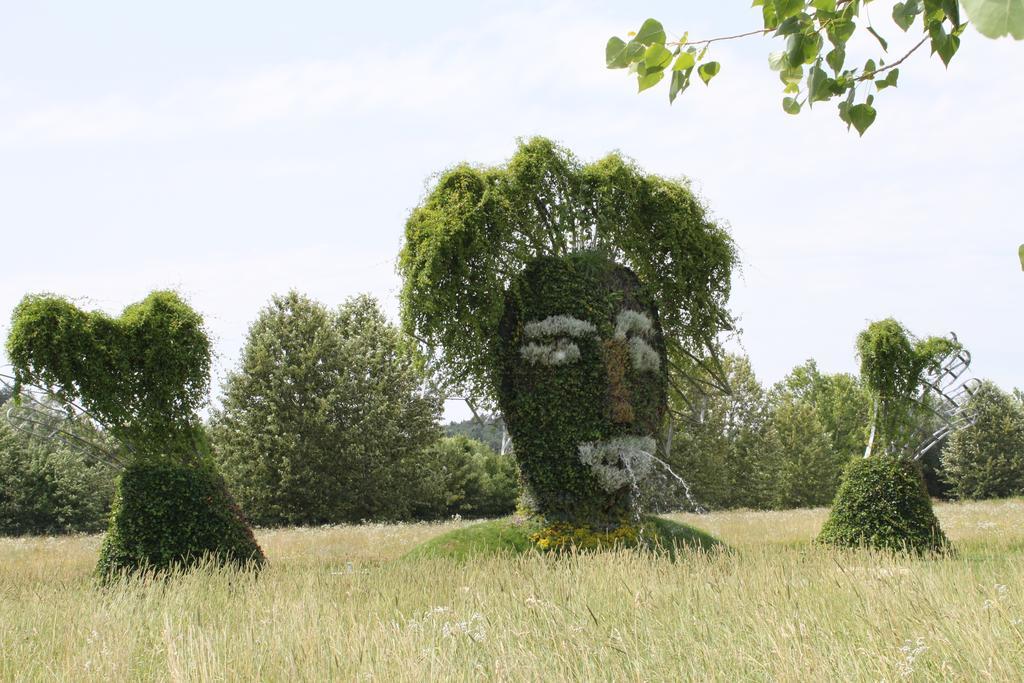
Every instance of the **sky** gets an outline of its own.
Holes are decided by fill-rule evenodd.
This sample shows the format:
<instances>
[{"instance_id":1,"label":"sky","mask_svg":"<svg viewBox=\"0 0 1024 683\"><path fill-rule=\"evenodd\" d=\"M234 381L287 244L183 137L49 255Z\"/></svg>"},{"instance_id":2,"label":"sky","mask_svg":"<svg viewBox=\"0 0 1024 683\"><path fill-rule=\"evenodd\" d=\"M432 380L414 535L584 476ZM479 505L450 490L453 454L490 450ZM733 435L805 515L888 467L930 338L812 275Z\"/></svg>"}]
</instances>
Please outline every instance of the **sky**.
<instances>
[{"instance_id":1,"label":"sky","mask_svg":"<svg viewBox=\"0 0 1024 683\"><path fill-rule=\"evenodd\" d=\"M922 50L902 66L899 88L879 93L877 121L862 139L845 128L828 102L794 118L781 111L781 85L766 63L780 41L762 38L717 43L711 52L723 70L708 88L699 82L669 107L664 86L639 95L628 74L604 69L604 43L656 16L673 37L687 31L694 40L759 28L759 13L745 0L373 3L323 2L51 2L6 3L0 28L0 333L6 337L11 309L28 292L55 292L113 314L157 288L176 288L205 316L215 347L213 399L226 372L235 366L249 325L272 296L294 288L333 307L361 291L374 295L397 322L399 279L394 269L406 219L439 172L457 163L500 164L514 152L517 137L552 137L588 162L617 149L650 172L689 180L715 217L731 229L743 263L734 278L731 306L740 321L742 347L762 382L773 383L809 357L827 372L856 372L854 337L869 321L894 316L920 336L955 332L973 355L972 375L1024 388L1024 278L1016 251L1024 236L1019 212L1024 183L1024 43L988 40L969 27L949 70ZM909 44L888 18L886 1L869 6L894 55ZM453 402L445 417L462 418L469 412ZM850 51L868 57L866 43Z\"/></svg>"}]
</instances>

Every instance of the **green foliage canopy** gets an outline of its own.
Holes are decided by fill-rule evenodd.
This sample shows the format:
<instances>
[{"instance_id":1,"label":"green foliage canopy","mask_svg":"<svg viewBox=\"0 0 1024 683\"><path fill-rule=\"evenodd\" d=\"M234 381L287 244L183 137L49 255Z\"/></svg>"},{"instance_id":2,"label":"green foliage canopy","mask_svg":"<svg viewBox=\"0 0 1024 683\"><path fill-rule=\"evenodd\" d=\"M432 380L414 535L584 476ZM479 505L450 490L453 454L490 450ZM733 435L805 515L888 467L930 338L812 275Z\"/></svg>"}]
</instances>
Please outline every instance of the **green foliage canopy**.
<instances>
[{"instance_id":1,"label":"green foliage canopy","mask_svg":"<svg viewBox=\"0 0 1024 683\"><path fill-rule=\"evenodd\" d=\"M403 279L401 306L404 329L437 355L437 368L442 385L493 406L496 399L496 334L504 303L504 293L512 278L535 256L558 256L586 249L604 251L612 260L630 268L653 295L660 311L670 354L704 360L720 332L732 329L733 320L727 309L731 275L738 258L729 233L714 221L685 183L645 173L617 153L590 164L582 164L569 151L542 137L522 142L513 157L503 166L484 168L461 164L441 174L431 192L408 219L397 269Z\"/></svg>"},{"instance_id":2,"label":"green foliage canopy","mask_svg":"<svg viewBox=\"0 0 1024 683\"><path fill-rule=\"evenodd\" d=\"M29 295L15 308L6 348L15 373L15 392L24 382L46 388L64 403L79 402L117 438L138 454L193 456L197 449L195 434L198 409L206 402L210 364L210 344L201 317L174 292L158 291L125 308L121 316L114 319L102 312L84 312L65 298L49 295Z\"/></svg>"},{"instance_id":3,"label":"green foliage canopy","mask_svg":"<svg viewBox=\"0 0 1024 683\"><path fill-rule=\"evenodd\" d=\"M960 4L979 32L991 38L1009 35L1018 40L1024 39L1024 0L903 0L894 4L891 15L894 26L905 33L917 25L923 37L902 55L889 56L889 42L872 22L868 7L872 0L754 0L753 7L760 7L763 28L727 36L692 41L686 33L677 41L669 41L661 22L650 18L626 40L614 36L606 42L606 66L611 69L627 69L636 75L640 92L656 85L668 75L670 103L690 86L694 71L706 86L721 70L721 65L709 57L713 43L747 37L769 35L785 41L785 48L768 56L768 66L778 74L784 90L782 109L793 116L817 102L837 100L840 119L862 135L876 120L875 96L883 90L897 86L900 74L899 66L926 43L947 67L959 48L967 23L960 13ZM847 47L860 25L877 41L881 52L861 65L847 62Z\"/></svg>"}]
</instances>

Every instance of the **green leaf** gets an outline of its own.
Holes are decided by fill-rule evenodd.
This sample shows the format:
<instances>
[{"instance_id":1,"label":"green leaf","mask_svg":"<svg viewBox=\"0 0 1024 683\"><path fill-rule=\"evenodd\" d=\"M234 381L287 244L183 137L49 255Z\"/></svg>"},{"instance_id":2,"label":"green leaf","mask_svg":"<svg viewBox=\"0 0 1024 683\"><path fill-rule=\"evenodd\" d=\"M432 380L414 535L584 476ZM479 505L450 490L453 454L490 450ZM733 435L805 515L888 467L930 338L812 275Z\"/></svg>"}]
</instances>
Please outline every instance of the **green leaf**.
<instances>
[{"instance_id":1,"label":"green leaf","mask_svg":"<svg viewBox=\"0 0 1024 683\"><path fill-rule=\"evenodd\" d=\"M626 43L618 37L611 37L606 46L606 64L609 69L625 68L630 63L626 51Z\"/></svg>"},{"instance_id":2,"label":"green leaf","mask_svg":"<svg viewBox=\"0 0 1024 683\"><path fill-rule=\"evenodd\" d=\"M658 44L653 44L645 51L643 60L648 72L655 69L663 69L668 65L672 58L672 53L662 45Z\"/></svg>"},{"instance_id":3,"label":"green leaf","mask_svg":"<svg viewBox=\"0 0 1024 683\"><path fill-rule=\"evenodd\" d=\"M809 64L815 61L819 56L823 42L821 36L816 32L804 37L803 46L803 63Z\"/></svg>"},{"instance_id":4,"label":"green leaf","mask_svg":"<svg viewBox=\"0 0 1024 683\"><path fill-rule=\"evenodd\" d=\"M780 71L788 66L788 57L786 51L781 51L779 52L774 52L769 54L769 66L772 71Z\"/></svg>"},{"instance_id":5,"label":"green leaf","mask_svg":"<svg viewBox=\"0 0 1024 683\"><path fill-rule=\"evenodd\" d=\"M824 11L829 12L834 12L836 9L836 0L813 0L812 4L815 9Z\"/></svg>"},{"instance_id":6,"label":"green leaf","mask_svg":"<svg viewBox=\"0 0 1024 683\"><path fill-rule=\"evenodd\" d=\"M674 72L692 68L695 64L695 59L693 54L689 52L683 52L678 56L672 68Z\"/></svg>"},{"instance_id":7,"label":"green leaf","mask_svg":"<svg viewBox=\"0 0 1024 683\"><path fill-rule=\"evenodd\" d=\"M796 115L800 113L801 109L801 105L794 97L785 97L783 100L783 108L785 112L791 115Z\"/></svg>"},{"instance_id":8,"label":"green leaf","mask_svg":"<svg viewBox=\"0 0 1024 683\"><path fill-rule=\"evenodd\" d=\"M784 20L798 13L805 7L805 0L774 0L774 4L776 9L776 13L779 20Z\"/></svg>"},{"instance_id":9,"label":"green leaf","mask_svg":"<svg viewBox=\"0 0 1024 683\"><path fill-rule=\"evenodd\" d=\"M822 101L830 99L832 95L831 87L834 82L817 63L811 70L808 80L808 102L812 104L817 101Z\"/></svg>"},{"instance_id":10,"label":"green leaf","mask_svg":"<svg viewBox=\"0 0 1024 683\"><path fill-rule=\"evenodd\" d=\"M706 86L711 80L715 76L720 72L720 64L717 62L711 61L713 62L707 62L701 65L698 69L698 74Z\"/></svg>"},{"instance_id":11,"label":"green leaf","mask_svg":"<svg viewBox=\"0 0 1024 683\"><path fill-rule=\"evenodd\" d=\"M1023 271L1024 269L1024 244L1021 244L1018 250L1022 268Z\"/></svg>"},{"instance_id":12,"label":"green leaf","mask_svg":"<svg viewBox=\"0 0 1024 683\"><path fill-rule=\"evenodd\" d=\"M896 87L899 75L899 68L890 70L884 79L875 80L875 84L879 92L887 87Z\"/></svg>"},{"instance_id":13,"label":"green leaf","mask_svg":"<svg viewBox=\"0 0 1024 683\"><path fill-rule=\"evenodd\" d=\"M870 127L875 120L876 116L876 110L869 104L864 103L849 107L848 113L851 123L857 130L860 136L863 136L864 132Z\"/></svg>"},{"instance_id":14,"label":"green leaf","mask_svg":"<svg viewBox=\"0 0 1024 683\"><path fill-rule=\"evenodd\" d=\"M826 62L834 72L838 75L845 62L845 48L841 47L836 47L826 55Z\"/></svg>"},{"instance_id":15,"label":"green leaf","mask_svg":"<svg viewBox=\"0 0 1024 683\"><path fill-rule=\"evenodd\" d=\"M635 38L636 41L646 46L656 44L663 45L666 41L666 35L661 23L653 18L648 18L642 25Z\"/></svg>"},{"instance_id":16,"label":"green leaf","mask_svg":"<svg viewBox=\"0 0 1024 683\"><path fill-rule=\"evenodd\" d=\"M929 33L931 37L931 45L933 53L938 53L940 58L947 67L960 45L960 38L956 35L946 33L941 23L934 20L929 26Z\"/></svg>"},{"instance_id":17,"label":"green leaf","mask_svg":"<svg viewBox=\"0 0 1024 683\"><path fill-rule=\"evenodd\" d=\"M794 67L804 63L804 53L803 49L804 37L803 33L796 33L789 36L787 40L787 59L790 66Z\"/></svg>"},{"instance_id":18,"label":"green leaf","mask_svg":"<svg viewBox=\"0 0 1024 683\"><path fill-rule=\"evenodd\" d=\"M787 36L793 34L802 32L802 23L798 17L790 17L781 23L776 31L775 36Z\"/></svg>"},{"instance_id":19,"label":"green leaf","mask_svg":"<svg viewBox=\"0 0 1024 683\"><path fill-rule=\"evenodd\" d=\"M798 85L803 78L804 70L802 64L794 67L783 69L779 75L781 82L786 85Z\"/></svg>"},{"instance_id":20,"label":"green leaf","mask_svg":"<svg viewBox=\"0 0 1024 683\"><path fill-rule=\"evenodd\" d=\"M907 0L907 2L899 2L894 5L892 17L895 22L905 33L913 23L916 17L921 11L919 0Z\"/></svg>"},{"instance_id":21,"label":"green leaf","mask_svg":"<svg viewBox=\"0 0 1024 683\"><path fill-rule=\"evenodd\" d=\"M990 38L997 38L1008 34L1017 40L1024 40L1024 0L961 0L968 17L980 33Z\"/></svg>"},{"instance_id":22,"label":"green leaf","mask_svg":"<svg viewBox=\"0 0 1024 683\"><path fill-rule=\"evenodd\" d=\"M878 41L882 48L885 53L888 49L888 44L886 40L880 35L876 31L873 27L869 26L868 25L867 29Z\"/></svg>"},{"instance_id":23,"label":"green leaf","mask_svg":"<svg viewBox=\"0 0 1024 683\"><path fill-rule=\"evenodd\" d=\"M953 26L956 27L960 25L959 6L958 0L942 0L941 4L946 16Z\"/></svg>"},{"instance_id":24,"label":"green leaf","mask_svg":"<svg viewBox=\"0 0 1024 683\"><path fill-rule=\"evenodd\" d=\"M656 85L664 76L664 71L660 70L638 76L638 93Z\"/></svg>"},{"instance_id":25,"label":"green leaf","mask_svg":"<svg viewBox=\"0 0 1024 683\"><path fill-rule=\"evenodd\" d=\"M836 20L829 24L827 30L827 34L830 41L834 46L840 46L845 45L856 30L856 26L853 21L846 19Z\"/></svg>"},{"instance_id":26,"label":"green leaf","mask_svg":"<svg viewBox=\"0 0 1024 683\"><path fill-rule=\"evenodd\" d=\"M670 84L669 93L670 104L673 103L677 95L685 91L690 86L690 76L692 72L692 68L684 70L676 71L672 73Z\"/></svg>"}]
</instances>

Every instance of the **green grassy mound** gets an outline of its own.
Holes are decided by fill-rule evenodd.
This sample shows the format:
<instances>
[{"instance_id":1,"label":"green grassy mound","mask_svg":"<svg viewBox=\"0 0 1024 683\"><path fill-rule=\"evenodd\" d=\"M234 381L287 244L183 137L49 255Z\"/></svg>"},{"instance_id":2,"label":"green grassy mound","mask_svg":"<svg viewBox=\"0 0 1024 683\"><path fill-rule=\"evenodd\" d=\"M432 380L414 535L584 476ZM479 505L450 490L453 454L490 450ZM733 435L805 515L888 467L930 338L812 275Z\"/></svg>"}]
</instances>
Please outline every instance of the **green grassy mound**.
<instances>
[{"instance_id":1,"label":"green grassy mound","mask_svg":"<svg viewBox=\"0 0 1024 683\"><path fill-rule=\"evenodd\" d=\"M144 570L160 571L187 567L204 560L241 566L258 566L265 563L265 558L242 514L228 492L223 479L211 464L188 465L167 461L141 461L129 465L119 477L112 507L109 529L102 543L97 571L104 578Z\"/></svg>"},{"instance_id":2,"label":"green grassy mound","mask_svg":"<svg viewBox=\"0 0 1024 683\"><path fill-rule=\"evenodd\" d=\"M674 558L678 550L709 550L726 547L719 540L701 530L680 523L652 516L644 518L642 527L627 526L618 531L600 534L585 528L556 525L546 527L536 520L517 516L481 522L443 534L418 546L407 554L405 558L440 557L463 559L472 556L504 554L519 554L535 550L543 552L557 552L571 549L598 550L619 547L642 547L657 552L665 552Z\"/></svg>"},{"instance_id":3,"label":"green grassy mound","mask_svg":"<svg viewBox=\"0 0 1024 683\"><path fill-rule=\"evenodd\" d=\"M922 554L947 550L949 545L934 513L918 463L888 456L875 456L852 461L845 471L830 514L818 537L819 542L845 547L868 547L880 550L904 551Z\"/></svg>"}]
</instances>

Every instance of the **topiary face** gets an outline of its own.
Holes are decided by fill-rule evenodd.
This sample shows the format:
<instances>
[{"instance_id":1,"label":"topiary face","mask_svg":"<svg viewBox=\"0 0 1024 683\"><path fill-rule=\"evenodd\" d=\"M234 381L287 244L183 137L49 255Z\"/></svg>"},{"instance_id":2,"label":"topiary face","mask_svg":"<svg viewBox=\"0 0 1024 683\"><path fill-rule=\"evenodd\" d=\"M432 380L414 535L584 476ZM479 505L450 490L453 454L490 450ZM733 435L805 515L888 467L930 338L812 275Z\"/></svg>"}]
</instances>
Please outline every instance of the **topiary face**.
<instances>
[{"instance_id":1,"label":"topiary face","mask_svg":"<svg viewBox=\"0 0 1024 683\"><path fill-rule=\"evenodd\" d=\"M633 272L594 252L560 257L540 257L531 262L509 287L499 337L499 403L511 436L530 505L548 518L614 524L628 515L632 481L642 479L649 469L666 408L666 353L658 312Z\"/></svg>"}]
</instances>

